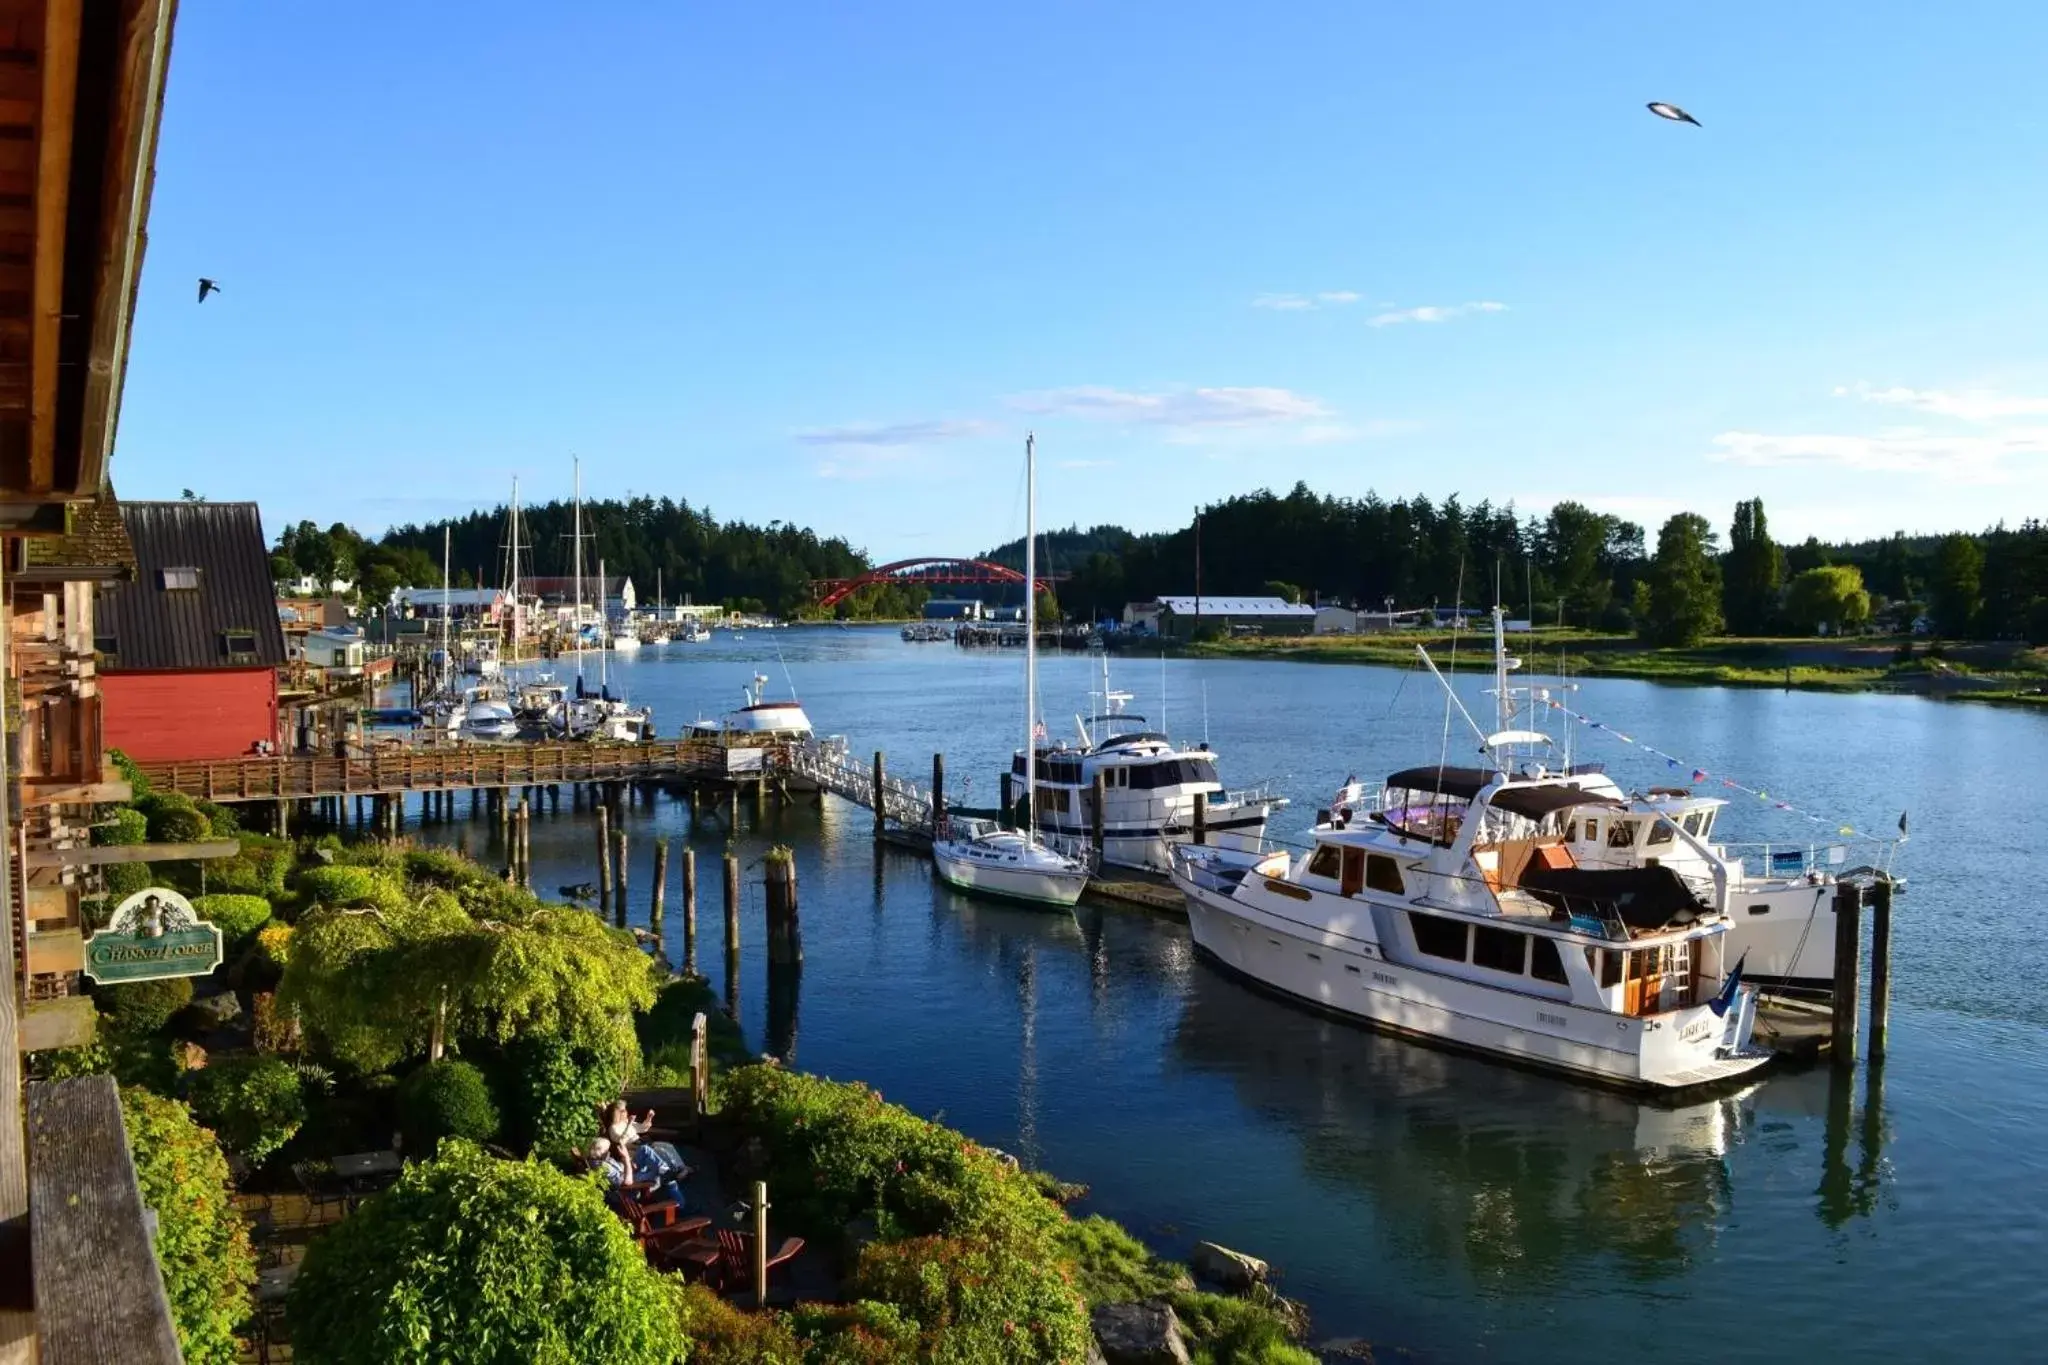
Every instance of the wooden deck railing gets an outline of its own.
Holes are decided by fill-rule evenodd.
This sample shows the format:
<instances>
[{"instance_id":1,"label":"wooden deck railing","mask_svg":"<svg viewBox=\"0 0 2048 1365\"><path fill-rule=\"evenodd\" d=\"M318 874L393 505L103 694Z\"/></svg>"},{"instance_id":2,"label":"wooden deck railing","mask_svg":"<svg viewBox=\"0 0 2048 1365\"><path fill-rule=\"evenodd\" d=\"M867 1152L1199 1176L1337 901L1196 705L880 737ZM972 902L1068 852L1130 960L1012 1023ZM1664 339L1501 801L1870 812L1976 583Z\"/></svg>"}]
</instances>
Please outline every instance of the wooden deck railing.
<instances>
[{"instance_id":1,"label":"wooden deck railing","mask_svg":"<svg viewBox=\"0 0 2048 1365\"><path fill-rule=\"evenodd\" d=\"M139 765L155 790L179 792L219 803L590 782L722 777L727 773L727 750L711 740L689 739L640 744L547 743L374 749L347 757L297 755ZM769 771L779 769L779 754L770 753Z\"/></svg>"}]
</instances>

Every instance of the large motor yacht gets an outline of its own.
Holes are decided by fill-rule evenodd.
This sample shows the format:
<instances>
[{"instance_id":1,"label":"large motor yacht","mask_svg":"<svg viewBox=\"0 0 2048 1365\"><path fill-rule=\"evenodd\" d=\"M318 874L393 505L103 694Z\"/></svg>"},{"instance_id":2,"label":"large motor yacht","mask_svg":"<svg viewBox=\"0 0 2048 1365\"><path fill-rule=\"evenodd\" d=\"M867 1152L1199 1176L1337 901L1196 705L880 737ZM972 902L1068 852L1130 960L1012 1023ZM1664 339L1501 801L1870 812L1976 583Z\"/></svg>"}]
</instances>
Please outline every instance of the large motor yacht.
<instances>
[{"instance_id":1,"label":"large motor yacht","mask_svg":"<svg viewBox=\"0 0 2048 1365\"><path fill-rule=\"evenodd\" d=\"M743 689L743 705L717 719L699 719L690 726L690 738L717 740L731 748L781 740L802 742L814 738L812 725L801 703L795 698L771 701L764 698L768 677L757 673Z\"/></svg>"}]
</instances>

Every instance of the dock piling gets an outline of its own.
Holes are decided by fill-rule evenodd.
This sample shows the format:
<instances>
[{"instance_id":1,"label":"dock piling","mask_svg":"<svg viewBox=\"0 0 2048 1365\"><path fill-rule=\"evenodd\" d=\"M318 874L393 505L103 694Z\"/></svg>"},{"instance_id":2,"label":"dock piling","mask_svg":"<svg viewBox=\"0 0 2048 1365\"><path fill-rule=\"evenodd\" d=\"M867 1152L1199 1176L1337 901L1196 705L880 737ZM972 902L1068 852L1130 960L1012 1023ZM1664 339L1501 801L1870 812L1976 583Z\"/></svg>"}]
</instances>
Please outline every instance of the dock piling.
<instances>
[{"instance_id":1,"label":"dock piling","mask_svg":"<svg viewBox=\"0 0 2048 1365\"><path fill-rule=\"evenodd\" d=\"M944 756L942 752L934 752L932 765L931 817L931 832L934 837L945 837L945 771Z\"/></svg>"},{"instance_id":2,"label":"dock piling","mask_svg":"<svg viewBox=\"0 0 2048 1365\"><path fill-rule=\"evenodd\" d=\"M599 912L602 917L611 914L612 890L612 868L610 858L610 827L609 810L601 803L595 803L598 870Z\"/></svg>"},{"instance_id":3,"label":"dock piling","mask_svg":"<svg viewBox=\"0 0 2048 1365\"><path fill-rule=\"evenodd\" d=\"M682 880L684 943L684 970L686 974L695 974L697 962L697 921L696 917L697 887L695 849L685 846L682 855Z\"/></svg>"},{"instance_id":4,"label":"dock piling","mask_svg":"<svg viewBox=\"0 0 2048 1365\"><path fill-rule=\"evenodd\" d=\"M765 862L766 878L765 911L768 945L768 958L771 966L793 965L802 961L796 873L792 852L784 846L771 851Z\"/></svg>"},{"instance_id":5,"label":"dock piling","mask_svg":"<svg viewBox=\"0 0 2048 1365\"><path fill-rule=\"evenodd\" d=\"M873 757L872 778L874 822L872 831L876 840L883 838L886 822L885 813L885 771L883 750L876 750Z\"/></svg>"},{"instance_id":6,"label":"dock piling","mask_svg":"<svg viewBox=\"0 0 2048 1365\"><path fill-rule=\"evenodd\" d=\"M628 837L621 812L620 825L614 836L614 877L615 881L613 902L616 927L625 928L628 921Z\"/></svg>"},{"instance_id":7,"label":"dock piling","mask_svg":"<svg viewBox=\"0 0 2048 1365\"><path fill-rule=\"evenodd\" d=\"M1869 982L1869 1013L1868 1060L1874 1068L1883 1061L1887 1045L1890 974L1891 914L1894 888L1889 876L1880 875L1871 888L1871 958Z\"/></svg>"},{"instance_id":8,"label":"dock piling","mask_svg":"<svg viewBox=\"0 0 2048 1365\"><path fill-rule=\"evenodd\" d=\"M1832 1010L1831 1060L1839 1067L1854 1067L1857 1052L1861 941L1860 927L1861 889L1854 884L1837 884L1834 902L1836 935L1835 941Z\"/></svg>"},{"instance_id":9,"label":"dock piling","mask_svg":"<svg viewBox=\"0 0 2048 1365\"><path fill-rule=\"evenodd\" d=\"M724 883L726 1002L728 1012L736 1017L738 1005L740 866L737 854L728 850L723 861Z\"/></svg>"},{"instance_id":10,"label":"dock piling","mask_svg":"<svg viewBox=\"0 0 2048 1365\"><path fill-rule=\"evenodd\" d=\"M519 883L524 888L531 889L532 880L530 844L531 806L523 797L519 805L517 832Z\"/></svg>"},{"instance_id":11,"label":"dock piling","mask_svg":"<svg viewBox=\"0 0 2048 1365\"><path fill-rule=\"evenodd\" d=\"M661 936L664 914L665 889L669 851L668 840L664 837L656 837L654 846L653 886L650 913L651 926L658 942Z\"/></svg>"},{"instance_id":12,"label":"dock piling","mask_svg":"<svg viewBox=\"0 0 2048 1365\"><path fill-rule=\"evenodd\" d=\"M1206 794L1202 792L1195 792L1193 798L1193 809L1192 813L1193 827L1193 843L1198 846L1207 845L1207 827Z\"/></svg>"}]
</instances>

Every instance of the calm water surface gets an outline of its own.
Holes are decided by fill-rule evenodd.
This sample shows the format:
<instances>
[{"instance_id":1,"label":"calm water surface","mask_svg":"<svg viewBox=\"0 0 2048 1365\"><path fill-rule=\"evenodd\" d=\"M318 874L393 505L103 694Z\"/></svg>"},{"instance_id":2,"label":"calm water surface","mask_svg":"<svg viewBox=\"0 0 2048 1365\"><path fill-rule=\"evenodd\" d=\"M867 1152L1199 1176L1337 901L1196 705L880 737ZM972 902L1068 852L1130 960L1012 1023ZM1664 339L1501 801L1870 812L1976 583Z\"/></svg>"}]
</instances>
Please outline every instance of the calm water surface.
<instances>
[{"instance_id":1,"label":"calm water surface","mask_svg":"<svg viewBox=\"0 0 2048 1365\"><path fill-rule=\"evenodd\" d=\"M2048 1005L2040 989L2048 954L2021 872L2048 841L2048 817L2024 796L2048 763L2048 716L1901 697L1844 697L1596 682L1579 693L1579 707L1670 752L1836 820L1885 831L1910 807L1914 837L1900 864L1912 881L1897 918L1891 1056L1881 1074L1780 1073L1740 1096L1670 1110L1374 1035L1254 995L1195 960L1182 924L1110 907L1057 915L967 900L938 885L925 859L871 845L869 815L834 800L742 813L738 846L750 866L773 841L798 851L806 960L796 999L768 1000L758 874L749 867L737 997L750 1040L818 1073L869 1080L894 1099L1094 1189L1090 1207L1123 1220L1171 1253L1208 1237L1273 1260L1285 1291L1310 1304L1318 1337L1357 1335L1428 1361L1578 1362L1619 1351L1736 1361L2037 1359L2048 1310ZM901 642L892 631L824 628L648 650L612 670L630 696L654 706L663 731L731 707L756 666L783 696L791 678L817 725L922 776L943 749L955 801L992 806L1002 763L1021 731L1020 658ZM1395 670L1265 662L1195 663L1122 659L1114 681L1185 742L1209 735L1230 784L1271 778L1296 802L1280 829L1297 838L1340 782L1435 758L1444 740L1441 698L1427 678ZM652 834L690 841L712 866L729 839L725 824L668 801L632 811L634 918L645 921ZM594 880L591 829L565 806L532 829L537 886ZM1094 663L1047 659L1040 685L1049 717L1083 710ZM1804 840L1812 828L1748 800L1723 818L1724 836ZM1592 739L1579 757L1604 759L1628 786L1669 780L1661 761ZM703 965L724 985L715 873L705 866ZM426 831L493 858L482 823ZM670 914L669 955L681 960L679 914ZM1480 681L1464 680L1467 705L1481 709Z\"/></svg>"}]
</instances>

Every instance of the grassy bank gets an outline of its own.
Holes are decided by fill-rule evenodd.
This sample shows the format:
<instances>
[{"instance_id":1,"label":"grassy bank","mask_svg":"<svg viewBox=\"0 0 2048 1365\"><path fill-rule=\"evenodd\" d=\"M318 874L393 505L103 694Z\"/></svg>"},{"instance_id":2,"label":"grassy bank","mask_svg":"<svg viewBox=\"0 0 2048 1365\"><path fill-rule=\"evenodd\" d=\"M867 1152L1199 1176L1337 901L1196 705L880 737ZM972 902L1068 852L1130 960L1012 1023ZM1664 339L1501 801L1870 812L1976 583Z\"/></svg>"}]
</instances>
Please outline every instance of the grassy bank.
<instances>
[{"instance_id":1,"label":"grassy bank","mask_svg":"<svg viewBox=\"0 0 2048 1365\"><path fill-rule=\"evenodd\" d=\"M1633 636L1550 630L1510 637L1510 649L1524 661L1523 673L1637 679L1671 684L1794 688L1827 691L1889 690L1948 696L2024 697L2028 689L2048 681L2048 652L2010 644L1929 645L1902 639L1803 640L1724 638L1686 649L1649 647ZM1440 670L1487 671L1492 667L1490 638L1481 633L1404 632L1383 636L1251 637L1191 645L1185 652L1195 657L1268 659L1404 667L1416 664L1415 646L1426 646Z\"/></svg>"}]
</instances>

